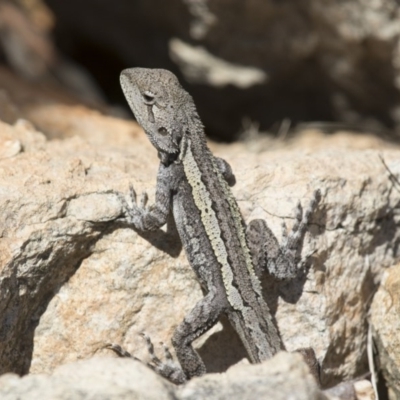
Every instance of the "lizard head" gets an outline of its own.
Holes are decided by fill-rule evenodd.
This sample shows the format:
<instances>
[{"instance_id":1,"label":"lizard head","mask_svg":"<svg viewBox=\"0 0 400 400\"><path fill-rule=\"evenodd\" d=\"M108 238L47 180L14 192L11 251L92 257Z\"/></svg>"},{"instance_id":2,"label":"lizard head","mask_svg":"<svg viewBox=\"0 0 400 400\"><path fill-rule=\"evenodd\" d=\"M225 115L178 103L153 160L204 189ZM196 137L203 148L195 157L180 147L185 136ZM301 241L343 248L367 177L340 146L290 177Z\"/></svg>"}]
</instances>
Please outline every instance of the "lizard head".
<instances>
[{"instance_id":1,"label":"lizard head","mask_svg":"<svg viewBox=\"0 0 400 400\"><path fill-rule=\"evenodd\" d=\"M128 103L138 122L144 129L154 147L158 150L158 155L162 162L168 163L174 160L178 157L180 149L180 144L182 137L188 130L189 121L187 117L194 114L197 115L193 101L191 97L181 86L175 75L168 70L158 69L130 68L122 71L120 77L121 86Z\"/></svg>"}]
</instances>

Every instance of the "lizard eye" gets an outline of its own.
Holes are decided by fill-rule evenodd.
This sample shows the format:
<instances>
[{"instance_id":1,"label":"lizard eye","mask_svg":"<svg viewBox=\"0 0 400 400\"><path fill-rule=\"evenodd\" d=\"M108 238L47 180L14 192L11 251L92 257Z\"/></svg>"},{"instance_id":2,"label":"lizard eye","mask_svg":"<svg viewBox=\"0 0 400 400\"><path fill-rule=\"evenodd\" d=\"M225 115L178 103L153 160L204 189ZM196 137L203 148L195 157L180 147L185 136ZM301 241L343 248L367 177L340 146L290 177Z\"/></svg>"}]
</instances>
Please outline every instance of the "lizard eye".
<instances>
[{"instance_id":1,"label":"lizard eye","mask_svg":"<svg viewBox=\"0 0 400 400\"><path fill-rule=\"evenodd\" d=\"M166 128L162 127L158 129L158 133L163 136L169 135L168 134L168 132Z\"/></svg>"},{"instance_id":2,"label":"lizard eye","mask_svg":"<svg viewBox=\"0 0 400 400\"><path fill-rule=\"evenodd\" d=\"M143 93L143 97L145 104L149 105L153 105L155 101L155 97L153 93L148 91L147 91Z\"/></svg>"}]
</instances>

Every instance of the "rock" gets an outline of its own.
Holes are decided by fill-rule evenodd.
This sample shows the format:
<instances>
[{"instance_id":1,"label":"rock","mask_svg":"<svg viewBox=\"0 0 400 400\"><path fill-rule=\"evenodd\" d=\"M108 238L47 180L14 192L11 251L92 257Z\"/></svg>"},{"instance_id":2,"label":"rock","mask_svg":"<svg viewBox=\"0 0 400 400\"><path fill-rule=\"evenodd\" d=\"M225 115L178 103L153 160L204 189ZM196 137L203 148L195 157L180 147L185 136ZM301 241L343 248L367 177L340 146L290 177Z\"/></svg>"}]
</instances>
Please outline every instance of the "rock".
<instances>
[{"instance_id":1,"label":"rock","mask_svg":"<svg viewBox=\"0 0 400 400\"><path fill-rule=\"evenodd\" d=\"M12 374L3 375L0 379L0 398L4 400L62 400L72 399L76 400L99 399L121 400L126 399L189 400L210 398L215 399L238 399L242 400L260 398L267 400L291 399L296 400L320 400L327 399L321 392L300 355L296 354L280 353L270 360L262 364L256 365L239 365L232 368L223 374L208 374L200 378L193 379L188 383L179 387L172 385L140 363L135 360L99 357L67 364L57 368L50 376L42 375L30 375L20 378Z\"/></svg>"},{"instance_id":2,"label":"rock","mask_svg":"<svg viewBox=\"0 0 400 400\"><path fill-rule=\"evenodd\" d=\"M172 225L168 235L163 231L141 235L116 221L121 209L116 196L117 191L128 193L129 184L133 183L140 194L145 189L153 199L157 165L155 152L144 138L131 137L128 128L118 129L121 122L97 115L91 122L90 129L97 134L96 124L106 123L111 135L90 138L83 129L82 136L44 142L43 135L31 129L30 149L1 161L0 187L7 188L0 193L0 213L2 232L1 249L0 356L2 372L33 373L51 372L57 365L94 355L110 342L118 343L139 357L146 358L147 352L139 333L145 330L154 340L168 343L176 326L202 295L198 282L190 268ZM385 266L392 264L396 256L392 249L398 234L396 214L397 194L378 155L382 154L393 174L399 173L398 150L318 150L313 153L290 150L255 153L219 146L217 155L224 155L232 165L238 181L234 191L246 219L263 217L279 237L281 220L293 221L293 209L299 199L305 206L316 188L321 188L323 199L310 227L303 254L316 250L310 261L310 273L287 287L280 287L281 297L268 281L264 282L266 297L277 319L282 336L289 350L313 345L323 367L323 383L328 386L343 379L360 375L366 369L366 306ZM198 346L210 372L221 372L246 355L233 331L223 319L213 332L203 337ZM12 131L24 149L28 139L18 132L19 126L2 125L4 132ZM82 115L81 124L85 127L92 117Z\"/></svg>"},{"instance_id":3,"label":"rock","mask_svg":"<svg viewBox=\"0 0 400 400\"><path fill-rule=\"evenodd\" d=\"M0 69L0 82L8 82L15 113L5 114L18 120L12 125L0 122L0 144L10 140L20 143L19 151L14 150L0 160L0 373L50 373L60 365L102 353L110 354L104 347L111 342L119 344L143 360L149 356L139 333L144 331L150 334L159 352L158 341L169 344L174 329L203 294L186 258L172 223L159 232L139 234L118 220L121 210L117 192L128 193L131 182L140 194L146 189L153 200L158 161L155 151L136 124L118 119L63 101L63 92L54 97L10 79ZM327 137L310 131L308 136L282 141L238 143L232 146L211 144L215 153L231 162L238 183L233 190L246 220L263 217L279 238L282 220L292 225L297 200L306 205L315 189L321 189L323 197L306 237L303 254L316 250L308 262L309 272L291 284L277 287L264 278L264 291L288 350L311 346L315 348L323 369L322 384L327 387L346 379L357 377L367 370L366 355L367 317L369 302L378 285L384 269L398 261L398 193L381 157L394 175L400 175L399 150L394 144L386 145L379 140L347 133ZM223 372L247 355L228 322L223 320L196 343L209 372Z\"/></svg>"},{"instance_id":4,"label":"rock","mask_svg":"<svg viewBox=\"0 0 400 400\"><path fill-rule=\"evenodd\" d=\"M357 382L354 384L355 392L356 392L357 400L376 400L376 396L372 385L371 382L365 379Z\"/></svg>"},{"instance_id":5,"label":"rock","mask_svg":"<svg viewBox=\"0 0 400 400\"><path fill-rule=\"evenodd\" d=\"M203 47L192 47L178 39L172 39L170 43L171 55L180 64L186 78L189 82L192 81L204 83L217 87L224 87L230 85L236 86L240 88L247 88L255 85L264 83L267 79L266 73L256 68L250 67L246 67L239 65L233 65L224 61L219 59L206 51Z\"/></svg>"},{"instance_id":6,"label":"rock","mask_svg":"<svg viewBox=\"0 0 400 400\"><path fill-rule=\"evenodd\" d=\"M14 127L0 123L0 143L13 138L21 143L21 152L1 160L0 195L1 224L0 259L0 303L1 324L0 333L1 372L11 371L21 373L27 373L31 362L34 332L41 315L47 307L49 301L65 282L71 277L82 261L91 254L93 245L108 228L107 221L116 219L121 212L121 205L107 183L110 179L117 183L121 177L110 169L110 157L123 158L118 151L110 154L106 148L97 147L95 157L87 156L94 148L77 137L62 143L47 142L44 136L27 123L19 122ZM130 164L129 159L124 159L121 164ZM140 157L132 163L140 162ZM122 190L128 188L128 179L126 185Z\"/></svg>"},{"instance_id":7,"label":"rock","mask_svg":"<svg viewBox=\"0 0 400 400\"><path fill-rule=\"evenodd\" d=\"M327 398L322 394L302 358L299 354L291 354L282 352L266 362L256 365L237 365L231 368L224 374L209 374L192 380L177 390L179 400L192 400L210 398L218 400L233 399L249 400L256 399L269 399L273 400L298 399L310 400L315 399L322 400Z\"/></svg>"},{"instance_id":8,"label":"rock","mask_svg":"<svg viewBox=\"0 0 400 400\"><path fill-rule=\"evenodd\" d=\"M172 385L159 377L148 368L136 361L127 359L105 358L99 357L64 365L56 369L50 377L43 374L37 375L30 375L20 378L13 374L3 375L0 379L0 399L5 400L85 400L94 399L127 400L131 399L140 400L174 400Z\"/></svg>"},{"instance_id":9,"label":"rock","mask_svg":"<svg viewBox=\"0 0 400 400\"><path fill-rule=\"evenodd\" d=\"M396 399L400 398L400 341L399 337L400 323L399 312L400 314L400 264L396 264L387 270L385 273L378 291L375 295L371 307L371 323L373 330L374 341L377 347L379 362L378 366L382 372L389 390L389 399Z\"/></svg>"}]
</instances>

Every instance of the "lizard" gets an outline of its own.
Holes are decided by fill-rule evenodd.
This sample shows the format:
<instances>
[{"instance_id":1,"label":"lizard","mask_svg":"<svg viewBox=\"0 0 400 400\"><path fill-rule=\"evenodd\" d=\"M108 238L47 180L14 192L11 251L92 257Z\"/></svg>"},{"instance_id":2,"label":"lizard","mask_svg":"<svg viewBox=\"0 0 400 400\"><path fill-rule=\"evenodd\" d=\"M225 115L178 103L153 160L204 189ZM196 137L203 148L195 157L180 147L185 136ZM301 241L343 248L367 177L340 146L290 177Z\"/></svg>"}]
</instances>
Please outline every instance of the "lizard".
<instances>
[{"instance_id":1,"label":"lizard","mask_svg":"<svg viewBox=\"0 0 400 400\"><path fill-rule=\"evenodd\" d=\"M277 279L291 279L298 275L301 249L307 226L321 196L319 190L315 191L305 213L299 201L296 210L295 222L289 234L283 223L283 237L281 245L263 219L253 220L246 226L230 187L235 184L235 177L229 164L224 160L213 155L207 145L203 126L192 98L183 88L174 74L168 70L158 69L130 68L122 71L120 77L121 86L126 99L138 122L157 151L160 162L154 204L148 207L146 193L138 204L135 190L130 186L130 203L120 194L126 221L139 231L157 230L165 224L171 211L189 262L206 294L194 307L174 331L172 342L178 362L173 359L168 348L164 344L165 362L156 356L151 339L144 334L151 361L148 365L159 374L175 384L181 384L192 378L206 373L205 365L192 345L193 341L217 323L224 313L241 340L252 364L262 362L285 348L267 304L262 295L260 276L264 270ZM117 345L111 343L110 348L121 356L134 357Z\"/></svg>"}]
</instances>

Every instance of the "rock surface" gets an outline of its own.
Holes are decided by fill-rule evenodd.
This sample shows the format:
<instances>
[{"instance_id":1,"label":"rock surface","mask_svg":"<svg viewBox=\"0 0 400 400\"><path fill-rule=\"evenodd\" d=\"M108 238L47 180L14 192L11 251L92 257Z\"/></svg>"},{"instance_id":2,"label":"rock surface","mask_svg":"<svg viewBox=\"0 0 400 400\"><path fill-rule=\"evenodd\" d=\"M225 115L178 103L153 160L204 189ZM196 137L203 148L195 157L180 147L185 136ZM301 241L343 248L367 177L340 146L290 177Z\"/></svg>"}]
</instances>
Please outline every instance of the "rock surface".
<instances>
[{"instance_id":1,"label":"rock surface","mask_svg":"<svg viewBox=\"0 0 400 400\"><path fill-rule=\"evenodd\" d=\"M64 400L71 399L78 400L95 399L126 400L130 399L141 400L168 400L177 399L172 394L172 385L158 377L148 368L136 361L126 359L104 358L94 358L64 365L56 369L51 376L42 375L30 375L20 378L14 374L6 374L0 377L0 398L4 400Z\"/></svg>"},{"instance_id":2,"label":"rock surface","mask_svg":"<svg viewBox=\"0 0 400 400\"><path fill-rule=\"evenodd\" d=\"M285 400L289 398L295 400L321 400L328 399L319 390L315 381L309 372L300 355L296 354L280 353L272 359L262 364L256 365L239 365L232 368L225 374L209 374L203 377L194 379L187 384L179 388L167 382L139 362L126 359L104 358L94 358L65 365L57 368L51 376L41 375L30 375L20 378L12 374L3 375L0 379L0 398L4 400L63 400L72 399L76 400L99 399L126 400L130 399L145 400L191 400L208 398L218 400L233 399L248 400L258 398L268 400Z\"/></svg>"},{"instance_id":3,"label":"rock surface","mask_svg":"<svg viewBox=\"0 0 400 400\"><path fill-rule=\"evenodd\" d=\"M289 398L298 399L318 399L322 400L326 398L319 390L314 379L309 372L307 366L303 361L299 354L280 353L270 360L258 365L238 365L231 368L224 375L216 374L208 374L198 379L194 379L178 390L178 398L184 400L190 400L210 398L219 400L230 399L241 399L246 400L257 399L269 399L284 400Z\"/></svg>"},{"instance_id":4,"label":"rock surface","mask_svg":"<svg viewBox=\"0 0 400 400\"><path fill-rule=\"evenodd\" d=\"M109 342L119 343L140 357L146 357L145 346L138 333L145 331L155 340L168 343L174 328L202 295L200 288L173 231L168 235L161 231L154 234L140 235L115 220L122 211L115 192L128 192L129 183L133 183L140 194L145 189L153 199L157 164L156 157L150 146L132 138L131 146L114 144L111 128L108 146L77 137L46 142L43 135L22 123L15 126L3 125L3 131L12 133L25 151L1 160L0 201L2 234L1 247L1 371L27 372L31 363L31 372L49 372L59 364L93 355ZM303 278L283 290L281 297L264 281L266 297L276 315L282 336L289 350L313 345L324 369L323 382L328 385L342 378L355 376L365 370L366 317L367 305L384 267L392 264L397 257L398 221L396 217L397 195L376 151L321 150L314 152L283 150L272 153L242 153L231 158L228 147L223 155L231 162L238 181L234 191L246 219L264 217L279 236L282 219L291 222L296 201L307 204L314 189L321 188L324 199L313 220L303 254L315 249L307 279ZM245 355L231 327L224 323L208 341L200 341L201 352L210 371L222 371ZM399 173L398 150L381 152L393 173Z\"/></svg>"},{"instance_id":5,"label":"rock surface","mask_svg":"<svg viewBox=\"0 0 400 400\"><path fill-rule=\"evenodd\" d=\"M389 389L389 397L391 400L400 398L400 340L399 336L400 326L400 264L397 264L386 271L383 278L381 285L373 300L371 308L371 322L378 353L380 367Z\"/></svg>"},{"instance_id":6,"label":"rock surface","mask_svg":"<svg viewBox=\"0 0 400 400\"><path fill-rule=\"evenodd\" d=\"M152 337L157 349L159 340L168 344L174 329L202 295L199 285L186 260L172 223L165 230L149 234L138 234L118 220L122 210L116 192L127 193L131 182L139 193L146 190L153 199L158 161L154 150L135 123L120 120L65 102L37 91L36 96L21 84L19 91L8 102L15 124L0 123L0 342L0 373L49 373L62 364L110 352L103 347L110 342L118 343L145 361L147 353L139 333L145 331ZM399 261L398 193L379 156L383 158L393 174L400 175L400 149L383 144L378 140L345 133L325 139L323 135L311 132L309 136L294 140L256 145L252 142L232 146L212 145L215 153L231 162L237 181L234 192L246 220L262 216L279 237L281 222L293 223L293 210L298 200L305 206L316 188L322 189L323 198L309 228L303 254L316 249L308 263L308 274L278 291L266 279L263 283L267 300L276 316L281 333L288 350L311 346L315 348L323 370L322 380L325 387L367 371L366 354L367 314L372 295L376 289L384 269ZM210 372L222 372L246 356L245 352L232 328L224 320L196 344ZM31 124L19 117L28 118L38 129Z\"/></svg>"}]
</instances>

